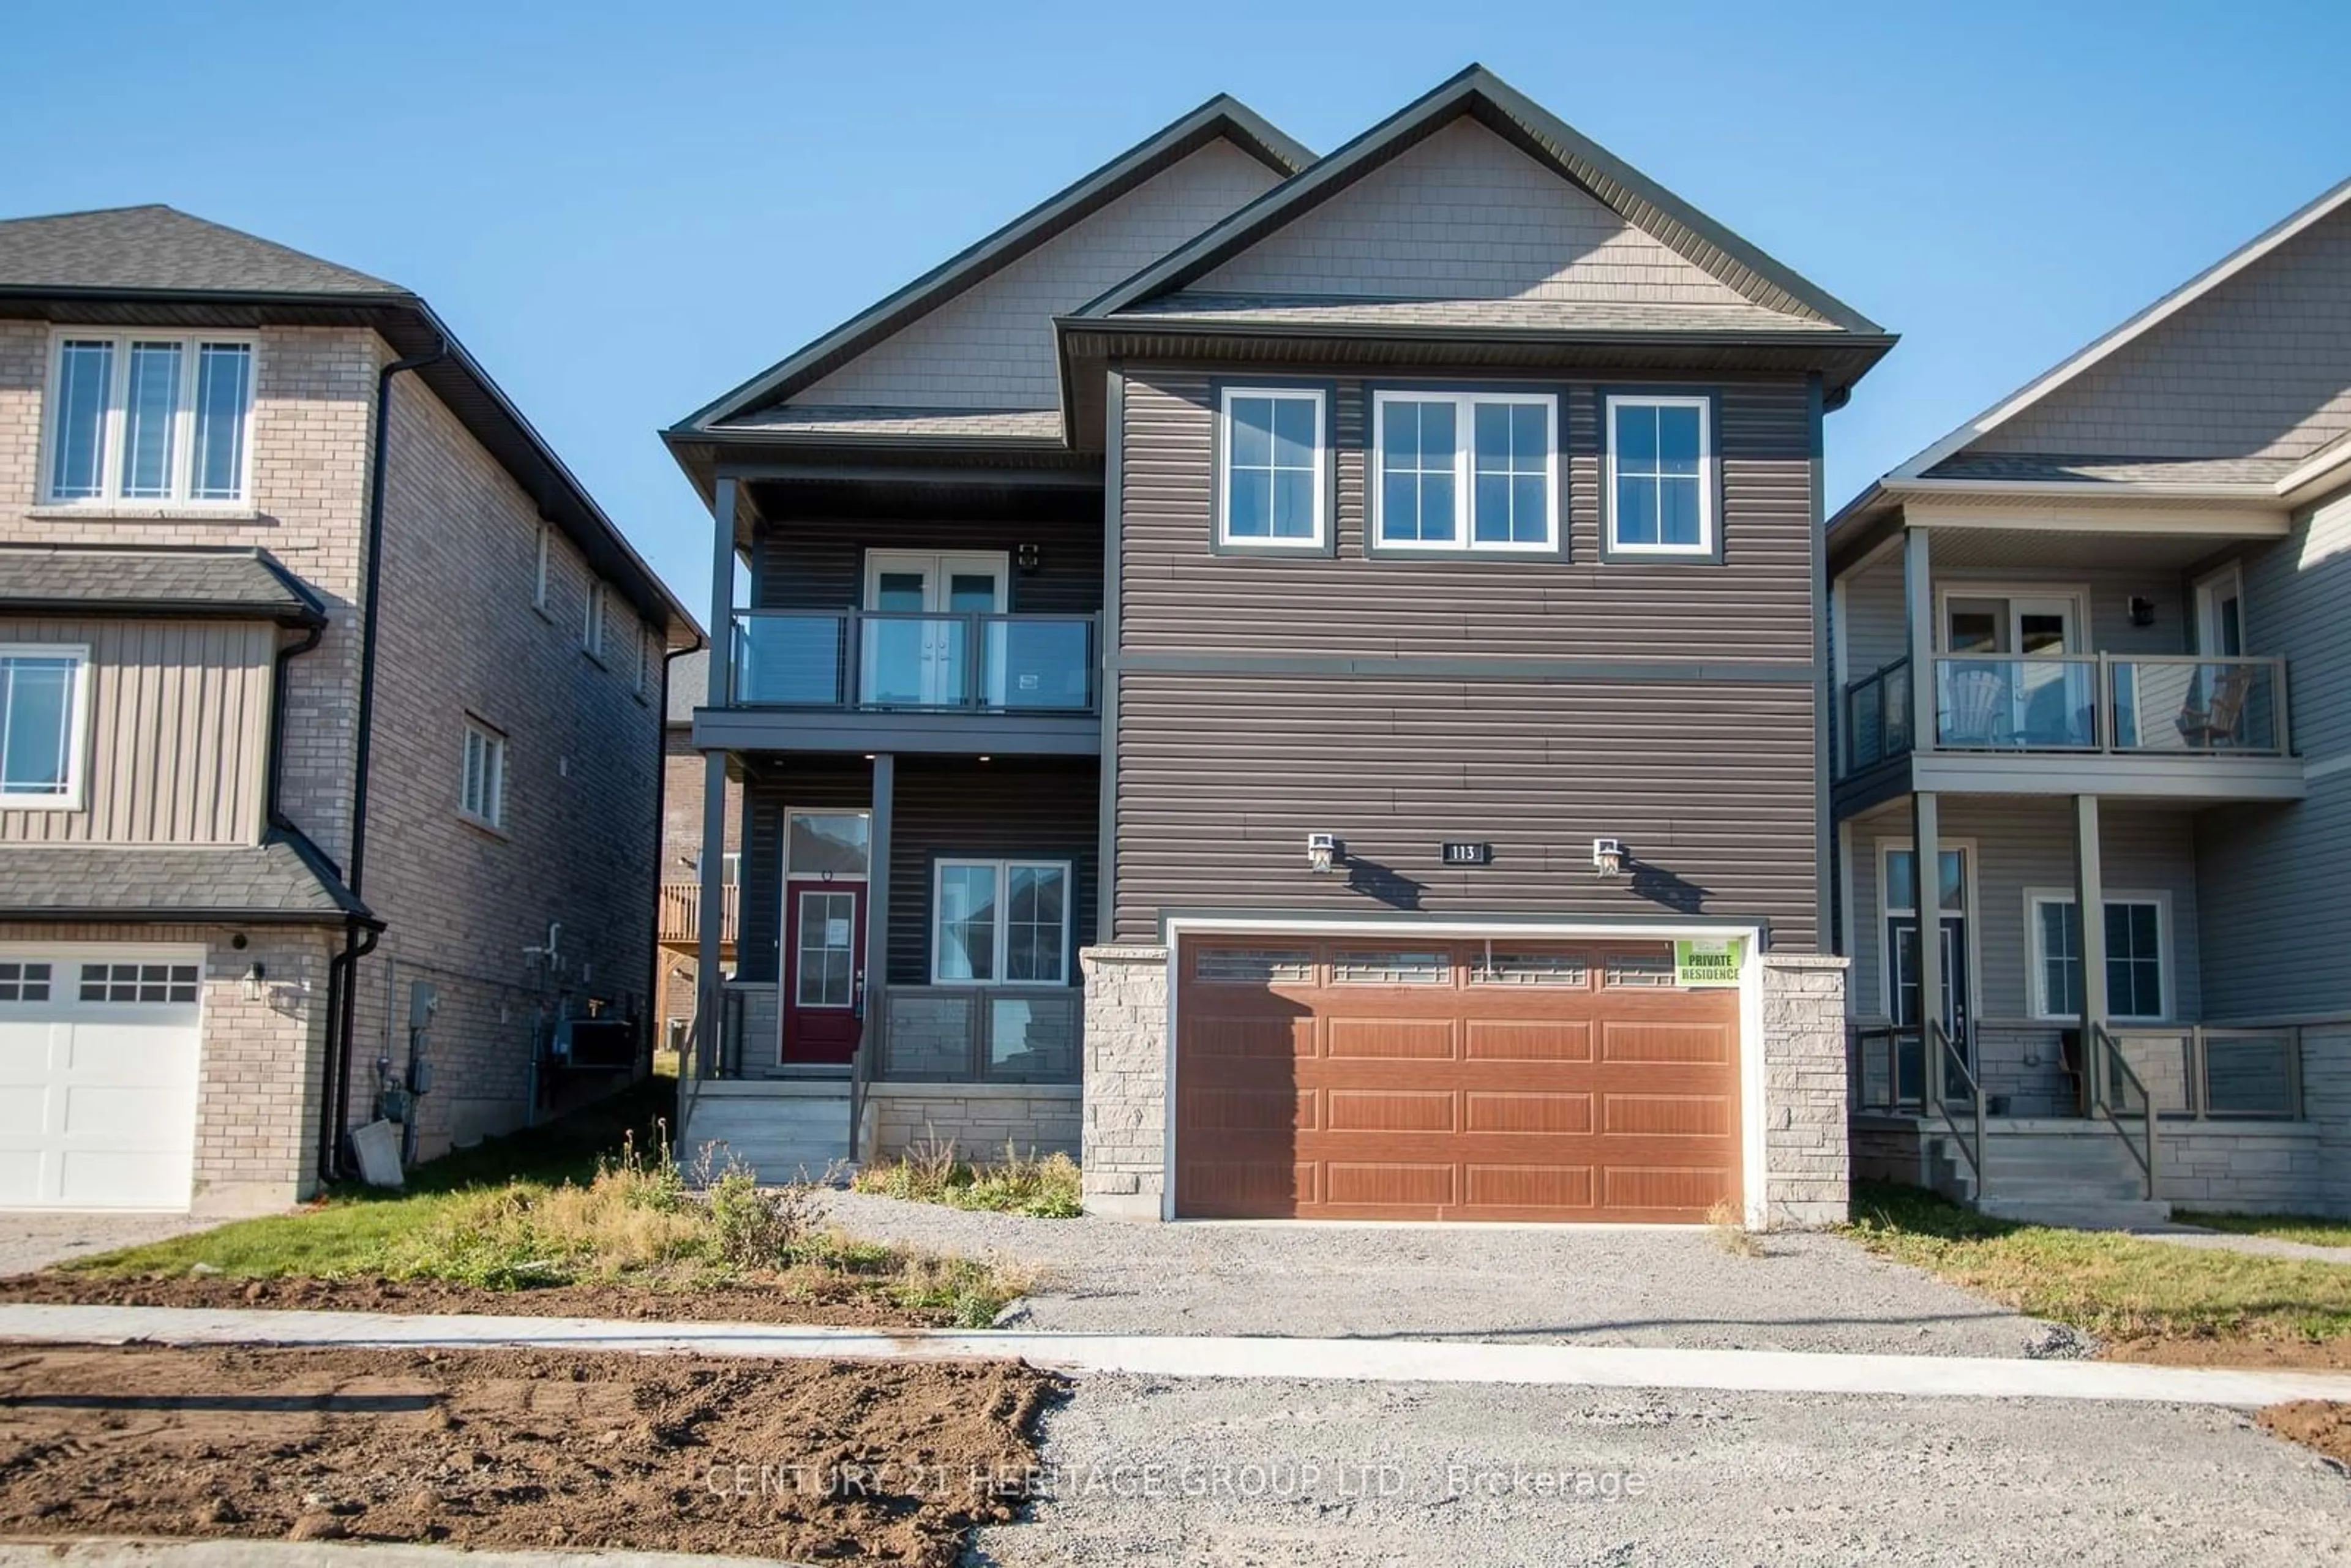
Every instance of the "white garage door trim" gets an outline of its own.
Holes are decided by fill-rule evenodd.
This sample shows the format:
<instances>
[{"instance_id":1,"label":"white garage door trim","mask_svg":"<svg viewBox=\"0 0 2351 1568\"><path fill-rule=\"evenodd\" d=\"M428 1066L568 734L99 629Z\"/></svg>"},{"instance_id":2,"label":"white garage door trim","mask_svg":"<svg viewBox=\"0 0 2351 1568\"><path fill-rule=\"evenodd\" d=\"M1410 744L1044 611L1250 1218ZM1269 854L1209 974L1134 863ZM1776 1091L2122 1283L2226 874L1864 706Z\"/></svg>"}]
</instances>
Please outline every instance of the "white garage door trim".
<instances>
[{"instance_id":1,"label":"white garage door trim","mask_svg":"<svg viewBox=\"0 0 2351 1568\"><path fill-rule=\"evenodd\" d=\"M0 998L0 1051L5 1055L0 1089L11 1103L0 1111L0 1159L16 1165L17 1175L0 1186L0 1207L21 1211L185 1211L192 1202L204 1037L204 989L207 955L203 946L135 943L0 943L0 965L47 964L50 968L46 999ZM120 1091L113 1109L127 1118L124 1129L99 1128L88 1152L160 1156L143 1176L124 1164L123 1185L110 1194L101 1186L70 1190L65 1156L75 1151L65 1126L77 1088ZM172 977L110 973L99 984L133 994L127 999L83 1000L84 967L95 965L195 969L193 999L172 1000ZM74 1052L86 1044L93 1055L96 1077L73 1078ZM118 1061L104 1061L110 1046Z\"/></svg>"},{"instance_id":2,"label":"white garage door trim","mask_svg":"<svg viewBox=\"0 0 2351 1568\"><path fill-rule=\"evenodd\" d=\"M1457 941L1492 937L1539 937L1548 939L1624 939L1658 941L1734 938L1743 941L1740 1000L1742 1184L1746 1223L1760 1229L1768 1223L1765 1085L1761 974L1763 931L1760 925L1710 923L1687 925L1531 921L1364 921L1270 916L1176 916L1165 922L1169 962L1164 1065L1165 1076L1161 1218L1176 1219L1177 1001L1181 944L1186 936L1260 934L1441 937Z\"/></svg>"}]
</instances>

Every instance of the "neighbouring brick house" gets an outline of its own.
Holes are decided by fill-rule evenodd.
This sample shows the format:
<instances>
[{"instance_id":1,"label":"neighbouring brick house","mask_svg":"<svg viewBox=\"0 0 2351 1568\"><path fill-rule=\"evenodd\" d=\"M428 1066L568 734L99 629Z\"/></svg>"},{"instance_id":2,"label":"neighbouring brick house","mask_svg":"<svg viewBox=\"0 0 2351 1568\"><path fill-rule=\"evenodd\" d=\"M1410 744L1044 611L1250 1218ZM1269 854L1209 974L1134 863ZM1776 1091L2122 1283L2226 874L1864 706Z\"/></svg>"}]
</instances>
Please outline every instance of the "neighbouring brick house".
<instances>
[{"instance_id":1,"label":"neighbouring brick house","mask_svg":"<svg viewBox=\"0 0 2351 1568\"><path fill-rule=\"evenodd\" d=\"M692 739L692 713L707 699L708 651L699 650L673 659L667 692L663 793L664 835L657 933L660 948L659 1015L662 1048L674 1052L682 1050L695 1014L697 971L700 873L705 846L705 768ZM740 859L740 781L726 780L721 879L724 889L724 922L719 946L722 968L734 965Z\"/></svg>"},{"instance_id":2,"label":"neighbouring brick house","mask_svg":"<svg viewBox=\"0 0 2351 1568\"><path fill-rule=\"evenodd\" d=\"M1823 423L1893 341L1880 328L1475 67L1321 158L1229 98L1217 98L669 429L671 450L714 510L717 659L694 730L713 777L742 780L742 959L729 986L704 977L704 1049L684 1081L686 1146L717 1141L777 1171L901 1148L928 1127L964 1145L1081 1148L1088 1208L1124 1216L1698 1221L1725 1203L1754 1223L1842 1219L1847 1204L1843 971L1815 852L1826 817L1819 523Z\"/></svg>"},{"instance_id":3,"label":"neighbouring brick house","mask_svg":"<svg viewBox=\"0 0 2351 1568\"><path fill-rule=\"evenodd\" d=\"M570 1041L567 1018L650 1019L665 653L699 643L699 629L423 300L397 286L154 205L0 223L0 1207L241 1209L290 1202L344 1163L347 1127L402 1109L419 1158L518 1125L581 1082L549 1050Z\"/></svg>"}]
</instances>

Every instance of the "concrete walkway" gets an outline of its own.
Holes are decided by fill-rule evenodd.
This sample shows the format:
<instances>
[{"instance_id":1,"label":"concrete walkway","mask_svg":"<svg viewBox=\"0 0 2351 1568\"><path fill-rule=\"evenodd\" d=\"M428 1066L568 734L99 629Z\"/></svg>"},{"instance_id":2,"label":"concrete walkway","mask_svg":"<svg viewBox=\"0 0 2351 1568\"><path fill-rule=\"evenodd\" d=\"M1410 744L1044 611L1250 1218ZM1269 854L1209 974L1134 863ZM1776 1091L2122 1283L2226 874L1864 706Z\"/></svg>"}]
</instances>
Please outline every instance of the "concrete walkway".
<instances>
[{"instance_id":1,"label":"concrete walkway","mask_svg":"<svg viewBox=\"0 0 2351 1568\"><path fill-rule=\"evenodd\" d=\"M783 1358L933 1360L1011 1358L1072 1375L1113 1374L1176 1378L1505 1385L1798 1394L2117 1401L2252 1407L2297 1399L2351 1400L2351 1374L2248 1371L2024 1359L1384 1340L1148 1336L1010 1331L871 1330L773 1324L676 1323L558 1318L0 1304L0 1343L256 1343L287 1346L501 1346Z\"/></svg>"},{"instance_id":2,"label":"concrete walkway","mask_svg":"<svg viewBox=\"0 0 2351 1568\"><path fill-rule=\"evenodd\" d=\"M2133 1231L2135 1237L2199 1249L2231 1251L2258 1256L2351 1266L2351 1247L2330 1247L2293 1241L2278 1238L2205 1229L2186 1226Z\"/></svg>"}]
</instances>

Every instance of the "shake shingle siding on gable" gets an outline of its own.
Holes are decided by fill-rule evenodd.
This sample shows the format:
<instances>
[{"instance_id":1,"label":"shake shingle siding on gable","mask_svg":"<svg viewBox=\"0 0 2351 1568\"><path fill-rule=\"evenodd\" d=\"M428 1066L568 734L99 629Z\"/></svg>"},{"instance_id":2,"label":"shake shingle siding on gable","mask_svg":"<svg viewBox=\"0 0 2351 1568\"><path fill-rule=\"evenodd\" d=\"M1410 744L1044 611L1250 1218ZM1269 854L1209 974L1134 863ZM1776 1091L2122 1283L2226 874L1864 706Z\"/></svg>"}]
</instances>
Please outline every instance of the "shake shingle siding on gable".
<instances>
[{"instance_id":1,"label":"shake shingle siding on gable","mask_svg":"<svg viewBox=\"0 0 2351 1568\"><path fill-rule=\"evenodd\" d=\"M1750 311L1751 301L1472 120L1458 119L1192 286L1203 293L1494 298L1718 305Z\"/></svg>"},{"instance_id":2,"label":"shake shingle siding on gable","mask_svg":"<svg viewBox=\"0 0 2351 1568\"><path fill-rule=\"evenodd\" d=\"M2135 457L2303 457L2351 431L2351 392L2344 370L2351 364L2351 209L2344 209L2296 236L2258 265L2223 282L2171 319L1969 444L1970 453L2089 454Z\"/></svg>"},{"instance_id":3,"label":"shake shingle siding on gable","mask_svg":"<svg viewBox=\"0 0 2351 1568\"><path fill-rule=\"evenodd\" d=\"M1262 162L1222 140L1215 141L806 389L793 401L801 404L1045 410L1058 405L1059 387L1051 318L1099 294L1270 187L1278 176Z\"/></svg>"}]
</instances>

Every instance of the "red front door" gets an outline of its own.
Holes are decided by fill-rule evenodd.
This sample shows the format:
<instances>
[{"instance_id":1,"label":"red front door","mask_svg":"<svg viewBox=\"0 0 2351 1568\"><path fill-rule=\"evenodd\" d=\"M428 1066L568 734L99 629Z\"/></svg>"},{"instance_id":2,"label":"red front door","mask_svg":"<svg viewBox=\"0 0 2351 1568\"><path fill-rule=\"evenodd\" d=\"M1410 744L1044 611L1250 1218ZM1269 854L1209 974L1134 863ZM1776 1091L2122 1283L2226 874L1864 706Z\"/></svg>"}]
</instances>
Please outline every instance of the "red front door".
<instances>
[{"instance_id":1,"label":"red front door","mask_svg":"<svg viewBox=\"0 0 2351 1568\"><path fill-rule=\"evenodd\" d=\"M860 1035L860 1006L865 977L865 888L863 883L812 881L789 881L786 890L781 1061L788 1063L848 1063L852 1059Z\"/></svg>"}]
</instances>

